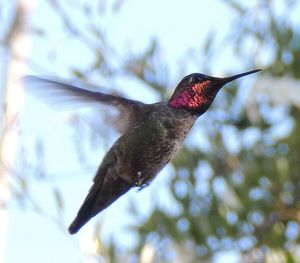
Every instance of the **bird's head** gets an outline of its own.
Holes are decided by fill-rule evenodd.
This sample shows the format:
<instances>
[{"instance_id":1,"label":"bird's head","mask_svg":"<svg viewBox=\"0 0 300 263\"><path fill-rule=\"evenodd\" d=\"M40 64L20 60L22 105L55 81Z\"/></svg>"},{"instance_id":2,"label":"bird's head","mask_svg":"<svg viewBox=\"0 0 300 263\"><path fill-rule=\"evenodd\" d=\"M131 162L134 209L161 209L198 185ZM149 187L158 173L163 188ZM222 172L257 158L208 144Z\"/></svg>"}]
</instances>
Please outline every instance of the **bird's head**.
<instances>
[{"instance_id":1,"label":"bird's head","mask_svg":"<svg viewBox=\"0 0 300 263\"><path fill-rule=\"evenodd\" d=\"M195 73L188 75L182 79L176 88L172 96L169 101L168 106L175 108L181 108L193 111L196 114L200 115L204 113L210 106L219 90L227 83L244 76L260 71L260 69L256 69L258 70L254 70L228 77L223 78L213 77L199 73Z\"/></svg>"}]
</instances>

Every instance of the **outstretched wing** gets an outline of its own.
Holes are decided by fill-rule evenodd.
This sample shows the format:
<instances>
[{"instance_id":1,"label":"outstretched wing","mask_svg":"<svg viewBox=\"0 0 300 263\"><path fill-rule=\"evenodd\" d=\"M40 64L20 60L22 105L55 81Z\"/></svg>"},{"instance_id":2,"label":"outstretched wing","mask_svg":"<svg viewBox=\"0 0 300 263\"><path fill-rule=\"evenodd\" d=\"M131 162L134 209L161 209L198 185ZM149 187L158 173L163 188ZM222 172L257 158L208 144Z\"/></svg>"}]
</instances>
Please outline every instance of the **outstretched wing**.
<instances>
[{"instance_id":1,"label":"outstretched wing","mask_svg":"<svg viewBox=\"0 0 300 263\"><path fill-rule=\"evenodd\" d=\"M32 93L45 101L49 104L55 106L67 105L72 105L76 104L80 107L88 107L100 103L113 106L117 109L119 113L114 123L114 125L119 132L123 133L130 129L138 120L140 111L145 104L138 101L127 99L123 97L115 96L99 92L100 87L93 86L81 83L77 85L70 84L63 82L39 77L33 76L27 76L23 78L26 85L26 90L31 93Z\"/></svg>"}]
</instances>

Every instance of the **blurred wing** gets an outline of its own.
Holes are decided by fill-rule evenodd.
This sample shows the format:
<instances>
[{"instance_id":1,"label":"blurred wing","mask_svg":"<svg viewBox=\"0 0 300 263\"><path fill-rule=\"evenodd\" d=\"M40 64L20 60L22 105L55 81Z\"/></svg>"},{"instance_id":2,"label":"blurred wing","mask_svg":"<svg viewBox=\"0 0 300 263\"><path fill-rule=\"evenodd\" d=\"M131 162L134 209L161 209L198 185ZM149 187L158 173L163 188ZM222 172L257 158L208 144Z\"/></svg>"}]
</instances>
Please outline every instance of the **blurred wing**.
<instances>
[{"instance_id":1,"label":"blurred wing","mask_svg":"<svg viewBox=\"0 0 300 263\"><path fill-rule=\"evenodd\" d=\"M52 106L57 107L68 107L76 105L77 107L87 107L100 104L98 103L114 106L118 111L118 115L113 122L114 125L119 132L124 133L134 125L138 120L140 114L139 114L145 104L137 101L128 99L99 92L95 86L89 86L84 84L76 85L76 86L62 82L33 76L27 76L22 79L26 85L26 91L37 96Z\"/></svg>"}]
</instances>

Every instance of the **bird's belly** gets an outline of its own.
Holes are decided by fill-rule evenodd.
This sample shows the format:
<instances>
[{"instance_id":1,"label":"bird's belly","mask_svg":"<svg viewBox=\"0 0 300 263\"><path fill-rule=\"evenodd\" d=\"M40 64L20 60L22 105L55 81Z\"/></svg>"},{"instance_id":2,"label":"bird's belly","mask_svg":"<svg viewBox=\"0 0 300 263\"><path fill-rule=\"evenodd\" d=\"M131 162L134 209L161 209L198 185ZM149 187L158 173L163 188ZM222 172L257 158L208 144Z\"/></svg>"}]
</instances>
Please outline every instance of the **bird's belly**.
<instances>
[{"instance_id":1,"label":"bird's belly","mask_svg":"<svg viewBox=\"0 0 300 263\"><path fill-rule=\"evenodd\" d=\"M159 134L153 137L153 141L150 137L150 140L146 140L140 144L140 147L132 147L129 151L128 157L129 157L128 162L132 168L132 175L136 185L146 185L150 183L155 177L166 165L175 154L178 150L182 144L182 140L174 139L170 140L164 136L159 136Z\"/></svg>"},{"instance_id":2,"label":"bird's belly","mask_svg":"<svg viewBox=\"0 0 300 263\"><path fill-rule=\"evenodd\" d=\"M187 120L183 118L179 121L173 118L173 115L169 118L165 116L163 117L157 113L153 113L147 120L142 122L131 131L121 136L117 143L118 152L120 152L118 161L124 168L121 176L126 177L125 180L133 182L135 185L148 184L164 167L170 160L178 150L195 120L191 118L186 125Z\"/></svg>"}]
</instances>

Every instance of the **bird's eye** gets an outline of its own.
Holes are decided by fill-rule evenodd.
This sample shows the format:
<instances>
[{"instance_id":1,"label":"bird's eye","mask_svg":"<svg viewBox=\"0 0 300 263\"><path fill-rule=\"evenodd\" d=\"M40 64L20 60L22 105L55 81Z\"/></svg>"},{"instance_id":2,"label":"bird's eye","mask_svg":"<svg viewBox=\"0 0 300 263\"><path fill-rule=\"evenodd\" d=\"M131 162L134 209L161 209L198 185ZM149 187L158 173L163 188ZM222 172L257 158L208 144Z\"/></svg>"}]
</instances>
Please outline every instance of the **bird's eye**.
<instances>
[{"instance_id":1,"label":"bird's eye","mask_svg":"<svg viewBox=\"0 0 300 263\"><path fill-rule=\"evenodd\" d=\"M199 77L197 76L191 76L189 82L192 83L196 83L200 81Z\"/></svg>"}]
</instances>

